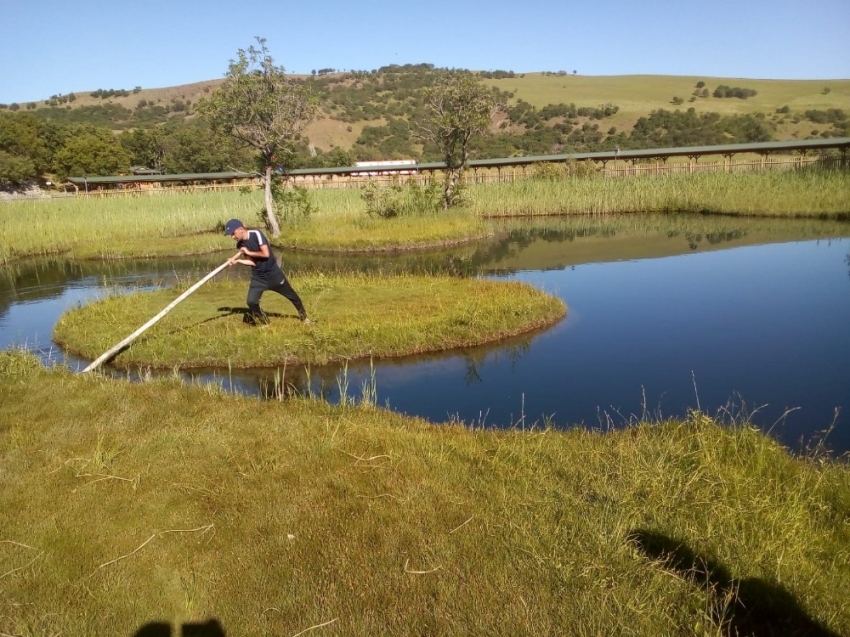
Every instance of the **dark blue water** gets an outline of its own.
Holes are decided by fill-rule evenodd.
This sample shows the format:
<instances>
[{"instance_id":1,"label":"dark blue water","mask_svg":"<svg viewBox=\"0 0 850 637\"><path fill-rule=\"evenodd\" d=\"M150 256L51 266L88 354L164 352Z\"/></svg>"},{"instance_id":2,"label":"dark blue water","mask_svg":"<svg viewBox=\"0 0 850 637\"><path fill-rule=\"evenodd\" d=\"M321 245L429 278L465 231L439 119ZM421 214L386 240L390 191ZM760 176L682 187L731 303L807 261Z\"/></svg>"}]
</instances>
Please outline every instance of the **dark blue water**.
<instances>
[{"instance_id":1,"label":"dark blue water","mask_svg":"<svg viewBox=\"0 0 850 637\"><path fill-rule=\"evenodd\" d=\"M777 243L745 245L756 233L752 227L713 244L663 231L603 237L591 232L592 251L575 232L515 237L453 253L363 259L359 267L384 271L462 269L468 274L525 281L561 297L569 307L568 317L552 328L492 346L408 359L349 364L344 377L337 366L309 370L287 370L287 382L300 392L312 391L338 401L340 385L347 383L349 396L359 397L362 385L375 378L378 404L438 422L454 420L481 427L583 426L606 429L640 418L680 417L693 408L728 418L746 416L796 451L815 441L820 432L834 426L825 442L837 454L850 449L850 225L840 238L809 240L806 230L800 240L787 241L787 233L777 233ZM0 292L0 348L24 344L47 360L65 361L49 340L53 325L61 312L115 287L147 287L200 278L220 257L206 259L109 265L50 262L8 270ZM241 392L268 394L280 387L279 371L261 370L243 373L209 372L201 377ZM336 267L340 257L288 257L289 269ZM358 260L345 257L346 268Z\"/></svg>"},{"instance_id":2,"label":"dark blue water","mask_svg":"<svg viewBox=\"0 0 850 637\"><path fill-rule=\"evenodd\" d=\"M793 447L833 423L836 408L843 413L829 439L835 450L850 450L850 278L845 260L850 248L850 239L737 248L727 251L624 262L582 265L563 270L522 272L508 278L529 282L563 298L570 305L567 319L547 332L480 357L457 355L420 363L417 367L388 366L377 371L379 398L386 397L394 409L438 420L454 417L467 422L501 425L542 422L544 415L557 425L577 423L604 428L646 415L656 418L676 416L696 408L714 414L723 407L736 416L757 410L753 419Z\"/></svg>"}]
</instances>

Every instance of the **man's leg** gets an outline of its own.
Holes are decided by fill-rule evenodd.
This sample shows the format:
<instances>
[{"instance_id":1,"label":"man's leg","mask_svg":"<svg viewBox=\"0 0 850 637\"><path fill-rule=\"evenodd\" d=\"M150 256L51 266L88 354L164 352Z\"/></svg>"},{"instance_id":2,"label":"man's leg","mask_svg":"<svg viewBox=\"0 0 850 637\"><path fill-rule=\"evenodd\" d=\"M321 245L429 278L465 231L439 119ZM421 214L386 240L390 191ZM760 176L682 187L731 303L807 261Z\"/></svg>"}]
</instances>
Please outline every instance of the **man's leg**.
<instances>
[{"instance_id":1,"label":"man's leg","mask_svg":"<svg viewBox=\"0 0 850 637\"><path fill-rule=\"evenodd\" d=\"M259 281L252 279L250 283L247 299L248 310L244 318L244 322L252 325L261 324L268 324L268 318L261 309L259 304L261 296L266 289L266 285Z\"/></svg>"},{"instance_id":2,"label":"man's leg","mask_svg":"<svg viewBox=\"0 0 850 637\"><path fill-rule=\"evenodd\" d=\"M270 289L280 294L289 300L297 310L301 320L305 320L308 317L306 311L300 298L291 285L285 275L282 282L276 286Z\"/></svg>"}]
</instances>

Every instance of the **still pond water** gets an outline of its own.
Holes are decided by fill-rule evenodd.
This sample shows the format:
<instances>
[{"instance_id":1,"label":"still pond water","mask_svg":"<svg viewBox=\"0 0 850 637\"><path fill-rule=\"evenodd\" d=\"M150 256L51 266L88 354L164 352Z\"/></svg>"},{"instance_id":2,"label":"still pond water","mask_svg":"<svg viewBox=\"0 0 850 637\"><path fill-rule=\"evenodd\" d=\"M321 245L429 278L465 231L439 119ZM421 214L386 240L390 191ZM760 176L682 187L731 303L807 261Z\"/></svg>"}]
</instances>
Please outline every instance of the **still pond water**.
<instances>
[{"instance_id":1,"label":"still pond water","mask_svg":"<svg viewBox=\"0 0 850 637\"><path fill-rule=\"evenodd\" d=\"M541 220L502 225L496 239L446 251L364 257L284 253L285 267L293 276L306 269L452 273L525 281L564 299L569 315L554 327L492 346L398 360L350 363L344 376L339 367L287 370L285 388L318 393L335 402L346 379L349 395L359 398L364 384L374 378L379 404L437 422L457 420L477 426L526 428L546 422L560 428L577 425L607 429L646 416L652 419L680 416L697 407L710 414L753 412L752 421L798 452L834 423L825 443L837 454L850 452L850 223L722 218L678 215ZM191 259L97 263L44 260L21 262L0 270L0 348L27 347L48 362L64 362L79 369L88 362L65 356L50 340L53 326L63 311L112 291L141 289L197 281L229 255L224 253ZM278 370L227 371L210 370L192 376L240 392L269 396L280 390ZM287 301L270 294L263 299L268 309L290 312Z\"/></svg>"}]
</instances>

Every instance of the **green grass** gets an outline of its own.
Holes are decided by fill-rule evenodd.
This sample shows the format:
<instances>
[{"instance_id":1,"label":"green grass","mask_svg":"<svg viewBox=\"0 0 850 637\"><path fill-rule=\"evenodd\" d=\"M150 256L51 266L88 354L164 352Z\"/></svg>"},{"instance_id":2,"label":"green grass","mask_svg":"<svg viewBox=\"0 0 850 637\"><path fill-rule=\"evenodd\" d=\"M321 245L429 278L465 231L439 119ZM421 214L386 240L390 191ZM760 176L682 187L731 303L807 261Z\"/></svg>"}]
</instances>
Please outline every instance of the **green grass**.
<instances>
[{"instance_id":1,"label":"green grass","mask_svg":"<svg viewBox=\"0 0 850 637\"><path fill-rule=\"evenodd\" d=\"M384 219L368 216L359 189L312 190L309 195L318 212L307 218L288 218L281 212L282 234L272 243L286 249L375 252L445 246L483 238L491 233L481 218L495 216L638 212L701 212L763 216L843 217L850 211L850 175L845 171L809 170L743 173L666 174L624 178L598 176L552 180L529 178L510 183L470 185L468 206L449 212ZM220 233L226 219L237 217L250 227L261 227L262 192L255 191L247 195L234 192L224 193L172 194L160 196L8 202L0 205L0 264L30 256L62 254L74 259L112 259L186 255L232 249L234 243Z\"/></svg>"},{"instance_id":2,"label":"green grass","mask_svg":"<svg viewBox=\"0 0 850 637\"><path fill-rule=\"evenodd\" d=\"M107 259L142 256L170 256L199 253L231 248L232 244L218 230L230 217L245 218L246 222L256 220L261 195L241 196L237 193L197 193L190 195L175 195L112 198L83 198L11 202L0 205L0 262L28 256L56 254L66 254L75 258Z\"/></svg>"},{"instance_id":3,"label":"green grass","mask_svg":"<svg viewBox=\"0 0 850 637\"><path fill-rule=\"evenodd\" d=\"M204 622L215 617L228 636L291 635L333 621L310 633L341 635L725 635L749 627L747 614L766 604L769 618L757 628L785 635L811 634L811 622L818 621L836 634L850 634L850 530L850 468L829 459L798 459L744 422L723 427L703 415L605 433L584 430L489 431L430 424L367 405L335 407L310 399L264 402L170 380L136 383L42 368L36 359L3 351L0 362L0 632L16 635L130 635L148 622ZM700 563L712 565L711 587L701 585ZM682 557L677 564L658 551L665 545Z\"/></svg>"},{"instance_id":4,"label":"green grass","mask_svg":"<svg viewBox=\"0 0 850 637\"><path fill-rule=\"evenodd\" d=\"M246 195L237 192L160 195L148 197L92 198L10 202L0 205L0 263L29 256L62 254L75 259L108 259L178 256L233 249L233 242L221 233L228 218L238 218L251 227L262 227L262 191L254 191ZM287 217L279 211L283 232L274 244L308 250L379 251L426 248L452 244L486 236L487 230L479 219L464 211L385 220L368 217L358 189L313 190L309 195L319 211L308 219Z\"/></svg>"},{"instance_id":5,"label":"green grass","mask_svg":"<svg viewBox=\"0 0 850 637\"><path fill-rule=\"evenodd\" d=\"M565 103L593 107L608 103L620 106L620 111L612 117L604 120L606 127L614 126L621 130L629 130L638 118L648 116L652 111L660 109L671 110L693 108L699 113L717 112L725 115L759 113L771 114L786 105L793 111L799 113L809 110L846 109L850 99L850 79L800 80L770 80L739 78L717 78L693 76L664 76L642 75L620 76L546 76L541 73L529 73L522 77L494 80L481 80L486 84L515 93L514 101L520 98L538 108L551 104ZM755 89L758 95L745 100L734 98L699 98L692 102L688 101L698 81L703 81L711 93L718 85ZM686 100L681 106L672 105L671 100L675 95ZM824 94L823 89L829 87L829 92Z\"/></svg>"},{"instance_id":6,"label":"green grass","mask_svg":"<svg viewBox=\"0 0 850 637\"><path fill-rule=\"evenodd\" d=\"M247 283L243 281L211 282L200 288L114 360L120 366L183 367L245 367L317 364L351 359L392 357L478 345L550 325L566 315L563 302L524 283L490 281L441 276L316 275L295 277L292 281L315 324L301 325L290 302L275 293L264 294L262 307L271 317L270 325L256 328L242 324ZM179 295L177 289L115 296L72 310L59 318L52 337L67 350L94 359L146 323Z\"/></svg>"},{"instance_id":7,"label":"green grass","mask_svg":"<svg viewBox=\"0 0 850 637\"><path fill-rule=\"evenodd\" d=\"M665 174L628 178L613 178L601 176L563 178L558 180L528 179L509 183L472 186L469 209L476 215L489 216L678 212L690 212L777 217L846 217L850 211L850 174L843 171L813 171L794 172Z\"/></svg>"},{"instance_id":8,"label":"green grass","mask_svg":"<svg viewBox=\"0 0 850 637\"><path fill-rule=\"evenodd\" d=\"M375 252L442 247L476 240L489 236L489 231L481 219L465 210L453 210L422 215L399 217L386 219L367 215L364 209L341 213L329 207L308 220L296 223L283 230L282 236L273 243L286 248L317 251L362 252Z\"/></svg>"}]
</instances>

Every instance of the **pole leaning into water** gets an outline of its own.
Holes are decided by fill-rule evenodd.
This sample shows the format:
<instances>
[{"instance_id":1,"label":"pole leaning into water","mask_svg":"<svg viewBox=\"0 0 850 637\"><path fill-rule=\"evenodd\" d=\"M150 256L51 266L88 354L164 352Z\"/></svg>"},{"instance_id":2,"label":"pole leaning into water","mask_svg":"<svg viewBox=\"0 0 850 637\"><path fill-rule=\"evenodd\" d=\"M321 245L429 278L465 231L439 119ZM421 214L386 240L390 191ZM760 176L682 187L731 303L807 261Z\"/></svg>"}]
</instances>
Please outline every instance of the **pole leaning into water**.
<instances>
[{"instance_id":1,"label":"pole leaning into water","mask_svg":"<svg viewBox=\"0 0 850 637\"><path fill-rule=\"evenodd\" d=\"M86 367L82 372L85 373L95 369L114 356L157 322L205 283L229 265L229 259L208 274L203 278L193 285L172 302L158 314L126 338L108 350Z\"/></svg>"}]
</instances>

